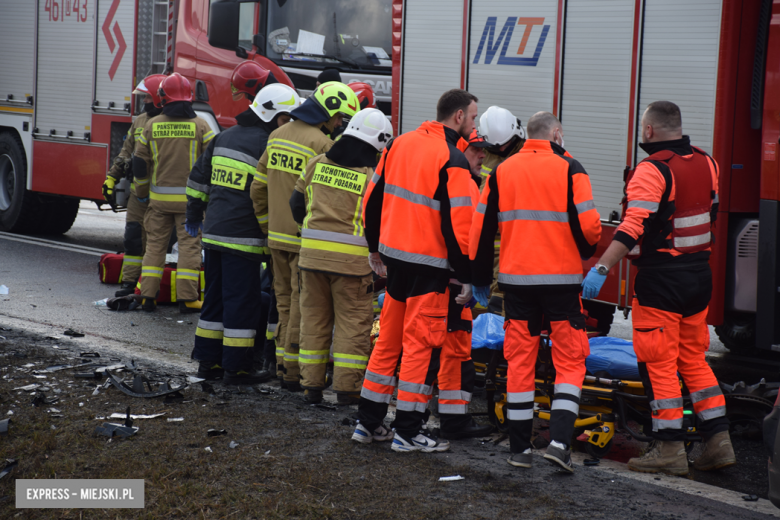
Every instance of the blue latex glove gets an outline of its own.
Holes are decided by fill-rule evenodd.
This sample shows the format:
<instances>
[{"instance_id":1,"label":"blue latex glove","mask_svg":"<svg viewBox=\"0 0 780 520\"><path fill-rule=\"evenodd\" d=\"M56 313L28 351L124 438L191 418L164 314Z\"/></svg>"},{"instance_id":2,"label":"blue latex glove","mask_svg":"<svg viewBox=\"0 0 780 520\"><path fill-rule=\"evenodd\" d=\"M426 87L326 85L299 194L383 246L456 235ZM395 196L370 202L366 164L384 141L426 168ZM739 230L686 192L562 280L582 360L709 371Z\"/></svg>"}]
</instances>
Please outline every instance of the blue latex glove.
<instances>
[{"instance_id":1,"label":"blue latex glove","mask_svg":"<svg viewBox=\"0 0 780 520\"><path fill-rule=\"evenodd\" d=\"M383 308L385 297L385 293L383 293L378 296L378 305L380 309Z\"/></svg>"},{"instance_id":2,"label":"blue latex glove","mask_svg":"<svg viewBox=\"0 0 780 520\"><path fill-rule=\"evenodd\" d=\"M184 227L187 233L192 237L197 237L199 233L203 226L202 222L196 223L190 223L185 221Z\"/></svg>"},{"instance_id":3,"label":"blue latex glove","mask_svg":"<svg viewBox=\"0 0 780 520\"><path fill-rule=\"evenodd\" d=\"M589 272L582 284L583 289L582 296L583 299L591 299L597 297L608 275L600 275L594 266Z\"/></svg>"},{"instance_id":4,"label":"blue latex glove","mask_svg":"<svg viewBox=\"0 0 780 520\"><path fill-rule=\"evenodd\" d=\"M473 286L473 295L476 299L483 307L487 308L489 303L490 295L490 286Z\"/></svg>"},{"instance_id":5,"label":"blue latex glove","mask_svg":"<svg viewBox=\"0 0 780 520\"><path fill-rule=\"evenodd\" d=\"M138 201L142 203L148 203L149 201L149 197L144 198L138 197L137 196Z\"/></svg>"}]
</instances>

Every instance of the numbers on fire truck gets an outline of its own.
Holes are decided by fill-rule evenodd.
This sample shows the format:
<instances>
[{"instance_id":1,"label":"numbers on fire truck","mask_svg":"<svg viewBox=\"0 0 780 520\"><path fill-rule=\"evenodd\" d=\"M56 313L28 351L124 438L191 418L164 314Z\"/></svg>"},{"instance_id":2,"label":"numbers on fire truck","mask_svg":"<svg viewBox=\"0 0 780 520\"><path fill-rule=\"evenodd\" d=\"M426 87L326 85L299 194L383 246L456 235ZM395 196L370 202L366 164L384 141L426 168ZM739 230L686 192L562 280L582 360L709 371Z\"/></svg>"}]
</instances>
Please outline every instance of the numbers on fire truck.
<instances>
[{"instance_id":1,"label":"numbers on fire truck","mask_svg":"<svg viewBox=\"0 0 780 520\"><path fill-rule=\"evenodd\" d=\"M71 18L78 22L87 22L87 8L88 0L46 0L44 9L49 15L49 21L65 21L65 18Z\"/></svg>"}]
</instances>

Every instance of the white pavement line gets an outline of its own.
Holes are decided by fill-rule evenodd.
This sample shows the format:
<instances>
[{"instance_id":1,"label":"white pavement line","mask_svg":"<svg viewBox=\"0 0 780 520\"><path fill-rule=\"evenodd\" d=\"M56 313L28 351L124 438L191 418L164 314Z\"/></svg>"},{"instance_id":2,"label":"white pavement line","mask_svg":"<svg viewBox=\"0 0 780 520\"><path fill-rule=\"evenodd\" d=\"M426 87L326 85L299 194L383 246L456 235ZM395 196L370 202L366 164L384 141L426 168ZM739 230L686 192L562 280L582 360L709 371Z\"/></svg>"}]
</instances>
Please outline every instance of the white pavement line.
<instances>
[{"instance_id":1,"label":"white pavement line","mask_svg":"<svg viewBox=\"0 0 780 520\"><path fill-rule=\"evenodd\" d=\"M59 243L52 241L38 239L34 239L27 237L22 238L22 237L11 235L0 231L0 239L3 239L23 243L45 247L90 255L99 257L106 253L111 253L111 251L72 245Z\"/></svg>"},{"instance_id":2,"label":"white pavement line","mask_svg":"<svg viewBox=\"0 0 780 520\"><path fill-rule=\"evenodd\" d=\"M780 518L780 509L776 508L769 500L761 499L755 502L749 502L742 499L743 493L725 489L680 477L669 476L664 474L651 474L629 471L626 464L602 458L598 466L584 466L583 460L591 457L583 453L572 453L572 460L579 465L575 471L592 469L599 470L619 476L670 489L691 495L697 496L754 512ZM544 450L533 450L540 455L544 454Z\"/></svg>"},{"instance_id":3,"label":"white pavement line","mask_svg":"<svg viewBox=\"0 0 780 520\"><path fill-rule=\"evenodd\" d=\"M3 237L11 239L21 239L38 242L44 244L48 244L71 247L72 248L101 253L110 252L106 250L91 247L78 244L63 242L36 237L23 235L18 235L5 232L0 232L0 237Z\"/></svg>"}]
</instances>

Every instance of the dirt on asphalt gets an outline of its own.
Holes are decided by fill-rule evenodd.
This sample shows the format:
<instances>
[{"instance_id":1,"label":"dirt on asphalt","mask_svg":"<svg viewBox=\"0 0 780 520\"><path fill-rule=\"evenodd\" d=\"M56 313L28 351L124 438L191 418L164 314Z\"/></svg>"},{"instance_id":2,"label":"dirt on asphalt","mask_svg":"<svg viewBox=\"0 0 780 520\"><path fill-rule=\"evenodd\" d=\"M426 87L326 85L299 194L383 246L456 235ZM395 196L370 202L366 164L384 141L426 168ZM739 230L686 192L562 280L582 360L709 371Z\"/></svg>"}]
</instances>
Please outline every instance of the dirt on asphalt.
<instances>
[{"instance_id":1,"label":"dirt on asphalt","mask_svg":"<svg viewBox=\"0 0 780 520\"><path fill-rule=\"evenodd\" d=\"M616 476L595 468L578 466L574 475L563 474L536 456L532 470L519 470L506 464L508 449L485 440L454 441L451 452L436 454L396 454L384 443L362 446L350 441L356 408L305 405L302 395L281 390L274 384L229 389L217 383L211 385L191 384L180 399L166 404L163 398L146 399L128 396L112 386L103 389L101 380L75 379L76 369L46 372L46 366L87 362L122 364L103 352L100 358L81 358L78 340L56 341L60 349L51 348L53 341L17 330L0 330L0 419L11 418L9 434L0 438L0 470L10 458L18 461L18 466L0 482L0 518L151 518L250 518L351 519L366 518L405 519L506 519L517 518L558 519L593 518L659 519L690 518L765 518L757 513ZM59 509L15 510L14 479L145 479L145 508L141 510ZM158 418L134 420L140 431L126 439L102 437L94 432L113 413L124 413L129 406L131 414L166 414ZM136 358L136 367L151 379L183 383L187 376ZM42 389L49 404L31 405ZM465 480L439 483L439 477L461 475ZM208 429L227 430L227 435L208 436ZM29 391L18 389L33 383L44 387ZM129 381L133 373L125 369L122 373Z\"/></svg>"}]
</instances>

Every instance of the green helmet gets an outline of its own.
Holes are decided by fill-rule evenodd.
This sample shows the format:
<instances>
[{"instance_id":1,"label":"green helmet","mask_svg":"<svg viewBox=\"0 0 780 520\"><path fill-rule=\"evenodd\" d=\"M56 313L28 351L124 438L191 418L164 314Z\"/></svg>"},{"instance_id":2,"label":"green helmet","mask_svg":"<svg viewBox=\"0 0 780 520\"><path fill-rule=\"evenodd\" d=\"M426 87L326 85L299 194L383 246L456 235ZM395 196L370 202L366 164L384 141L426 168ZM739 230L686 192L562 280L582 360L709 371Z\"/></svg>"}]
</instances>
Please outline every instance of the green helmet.
<instances>
[{"instance_id":1,"label":"green helmet","mask_svg":"<svg viewBox=\"0 0 780 520\"><path fill-rule=\"evenodd\" d=\"M318 86L313 96L316 101L324 108L331 118L339 112L349 117L354 116L360 109L360 103L358 98L354 91L345 84L340 82L333 81L322 84Z\"/></svg>"}]
</instances>

